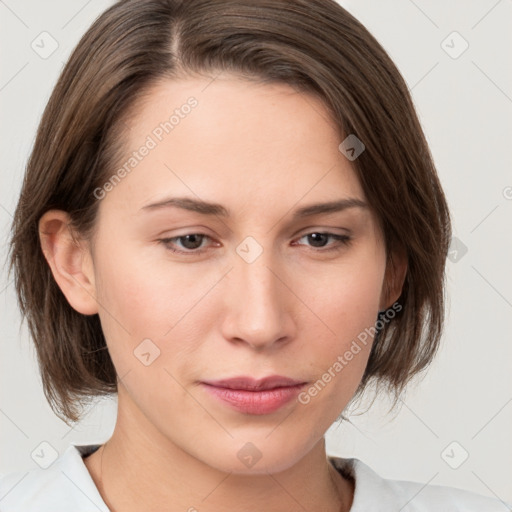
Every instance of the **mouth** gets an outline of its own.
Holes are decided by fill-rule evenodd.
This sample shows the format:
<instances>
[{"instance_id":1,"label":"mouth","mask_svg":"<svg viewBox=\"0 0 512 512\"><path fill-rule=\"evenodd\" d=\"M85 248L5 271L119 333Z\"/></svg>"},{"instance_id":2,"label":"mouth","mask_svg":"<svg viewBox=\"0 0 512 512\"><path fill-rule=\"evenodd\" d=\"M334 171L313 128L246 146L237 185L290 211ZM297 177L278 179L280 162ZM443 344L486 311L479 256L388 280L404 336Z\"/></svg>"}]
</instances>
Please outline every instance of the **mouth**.
<instances>
[{"instance_id":1,"label":"mouth","mask_svg":"<svg viewBox=\"0 0 512 512\"><path fill-rule=\"evenodd\" d=\"M205 381L200 382L203 388L210 396L215 398L225 405L242 413L257 415L269 414L276 411L296 398L300 391L308 382L293 379L282 376L271 376L260 379L242 376L228 379Z\"/></svg>"},{"instance_id":2,"label":"mouth","mask_svg":"<svg viewBox=\"0 0 512 512\"><path fill-rule=\"evenodd\" d=\"M301 384L305 384L305 382L278 375L257 379L244 376L219 380L203 381L204 384L220 388L254 391L261 391L284 387L292 387Z\"/></svg>"}]
</instances>

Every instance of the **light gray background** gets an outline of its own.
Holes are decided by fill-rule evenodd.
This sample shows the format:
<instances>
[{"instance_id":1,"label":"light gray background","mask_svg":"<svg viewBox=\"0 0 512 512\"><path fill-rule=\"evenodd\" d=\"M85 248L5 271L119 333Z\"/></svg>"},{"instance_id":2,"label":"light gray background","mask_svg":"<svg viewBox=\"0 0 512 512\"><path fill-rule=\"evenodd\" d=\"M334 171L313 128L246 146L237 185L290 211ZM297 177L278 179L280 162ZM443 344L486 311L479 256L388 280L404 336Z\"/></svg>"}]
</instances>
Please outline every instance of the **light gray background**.
<instances>
[{"instance_id":1,"label":"light gray background","mask_svg":"<svg viewBox=\"0 0 512 512\"><path fill-rule=\"evenodd\" d=\"M326 437L330 454L360 458L384 476L461 487L512 502L512 395L511 360L512 278L510 270L512 251L512 192L511 153L512 74L510 64L512 41L512 1L347 0L340 2L376 36L397 64L410 87L449 200L458 241L448 263L448 315L442 350L424 379L410 388L397 416L385 416L386 400L378 401L368 413L353 417L353 424L333 425ZM1 73L0 77L1 131L0 224L3 256L25 164L33 142L37 124L65 59L96 16L112 3L105 0L74 1L54 0L45 2L0 0ZM101 400L73 430L54 416L43 396L35 356L25 326L21 327L12 283L3 268L1 285L0 474L36 466L30 455L45 440L61 454L71 441L76 444L103 442L111 435L115 419L115 400ZM31 47L32 41L40 41L45 30L59 43L56 51L44 60ZM455 59L467 41L469 47Z\"/></svg>"}]
</instances>

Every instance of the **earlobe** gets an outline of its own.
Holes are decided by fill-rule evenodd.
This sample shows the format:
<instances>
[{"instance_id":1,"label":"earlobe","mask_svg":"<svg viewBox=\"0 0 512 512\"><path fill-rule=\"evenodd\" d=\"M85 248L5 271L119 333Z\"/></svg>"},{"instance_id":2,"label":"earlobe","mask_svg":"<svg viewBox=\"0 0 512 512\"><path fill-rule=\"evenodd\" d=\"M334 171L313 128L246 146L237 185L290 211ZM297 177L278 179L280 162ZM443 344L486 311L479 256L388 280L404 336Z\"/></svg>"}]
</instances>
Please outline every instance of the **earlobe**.
<instances>
[{"instance_id":1,"label":"earlobe","mask_svg":"<svg viewBox=\"0 0 512 512\"><path fill-rule=\"evenodd\" d=\"M77 311L85 315L91 315L98 313L98 308L94 278L94 270L88 245L85 240L77 239L70 228L70 218L66 212L59 210L49 210L39 219L39 236L42 250L49 265L55 280L71 306Z\"/></svg>"},{"instance_id":2,"label":"earlobe","mask_svg":"<svg viewBox=\"0 0 512 512\"><path fill-rule=\"evenodd\" d=\"M402 292L408 268L407 259L405 251L401 250L393 253L387 264L380 304L380 310L385 310L392 306L399 298Z\"/></svg>"}]
</instances>

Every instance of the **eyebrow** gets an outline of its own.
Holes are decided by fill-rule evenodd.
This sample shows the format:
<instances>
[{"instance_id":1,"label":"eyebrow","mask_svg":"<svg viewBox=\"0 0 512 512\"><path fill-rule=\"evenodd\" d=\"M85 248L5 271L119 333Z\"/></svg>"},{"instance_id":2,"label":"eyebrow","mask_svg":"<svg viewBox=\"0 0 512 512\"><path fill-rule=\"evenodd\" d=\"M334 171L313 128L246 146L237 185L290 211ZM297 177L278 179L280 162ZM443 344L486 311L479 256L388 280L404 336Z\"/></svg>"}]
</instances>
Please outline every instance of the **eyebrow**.
<instances>
[{"instance_id":1,"label":"eyebrow","mask_svg":"<svg viewBox=\"0 0 512 512\"><path fill-rule=\"evenodd\" d=\"M167 208L176 207L204 215L212 215L224 217L230 217L230 212L223 205L185 197L171 197L160 201L143 206L140 211L153 211ZM333 201L308 205L296 209L292 216L294 220L320 214L333 213L356 207L363 208L368 208L368 204L357 198L347 198Z\"/></svg>"}]
</instances>

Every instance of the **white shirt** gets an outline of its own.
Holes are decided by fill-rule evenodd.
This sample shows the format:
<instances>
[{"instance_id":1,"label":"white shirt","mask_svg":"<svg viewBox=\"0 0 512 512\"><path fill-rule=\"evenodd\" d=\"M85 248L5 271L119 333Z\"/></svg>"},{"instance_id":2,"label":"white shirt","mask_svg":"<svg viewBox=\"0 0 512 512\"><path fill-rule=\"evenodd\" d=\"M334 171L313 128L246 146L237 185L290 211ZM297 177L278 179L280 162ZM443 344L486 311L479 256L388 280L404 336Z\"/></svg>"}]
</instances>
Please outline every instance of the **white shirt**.
<instances>
[{"instance_id":1,"label":"white shirt","mask_svg":"<svg viewBox=\"0 0 512 512\"><path fill-rule=\"evenodd\" d=\"M109 512L82 458L96 450L101 445L70 445L62 455L47 469L35 468L25 471L14 472L0 478L0 512ZM496 499L481 496L471 492L443 486L429 485L414 482L384 479L359 459L328 456L329 460L339 472L355 479L355 492L351 512L507 512L511 506Z\"/></svg>"}]
</instances>

